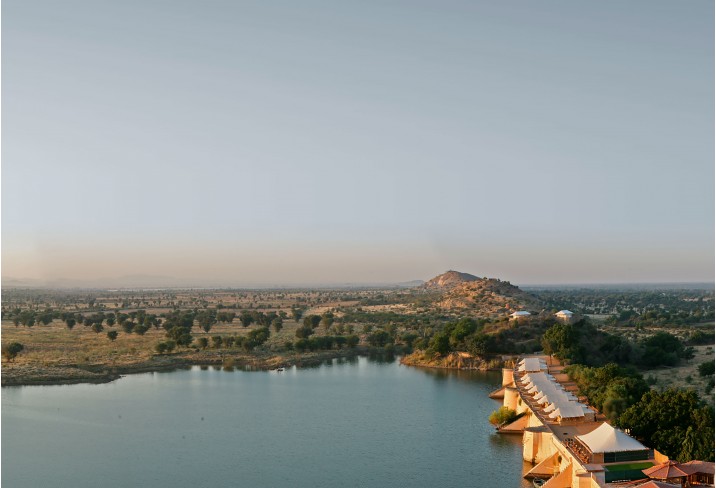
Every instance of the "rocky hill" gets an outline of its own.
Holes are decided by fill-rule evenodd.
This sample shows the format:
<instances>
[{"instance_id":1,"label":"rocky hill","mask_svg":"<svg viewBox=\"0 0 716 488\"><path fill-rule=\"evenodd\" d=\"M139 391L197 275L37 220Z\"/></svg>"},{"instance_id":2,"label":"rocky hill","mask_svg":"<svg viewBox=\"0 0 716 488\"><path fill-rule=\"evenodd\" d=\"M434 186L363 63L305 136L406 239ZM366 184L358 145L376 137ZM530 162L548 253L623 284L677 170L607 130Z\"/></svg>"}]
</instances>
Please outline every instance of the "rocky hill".
<instances>
[{"instance_id":1,"label":"rocky hill","mask_svg":"<svg viewBox=\"0 0 716 488\"><path fill-rule=\"evenodd\" d=\"M423 286L428 289L441 289L450 288L468 282L478 281L481 279L476 276L466 273L451 270L439 275L424 283Z\"/></svg>"},{"instance_id":2,"label":"rocky hill","mask_svg":"<svg viewBox=\"0 0 716 488\"><path fill-rule=\"evenodd\" d=\"M473 312L480 315L496 315L521 310L538 311L541 307L541 303L537 298L506 281L492 278L479 278L471 274L449 271L426 282L421 288L427 291L438 292L433 305L443 310L453 312Z\"/></svg>"}]
</instances>

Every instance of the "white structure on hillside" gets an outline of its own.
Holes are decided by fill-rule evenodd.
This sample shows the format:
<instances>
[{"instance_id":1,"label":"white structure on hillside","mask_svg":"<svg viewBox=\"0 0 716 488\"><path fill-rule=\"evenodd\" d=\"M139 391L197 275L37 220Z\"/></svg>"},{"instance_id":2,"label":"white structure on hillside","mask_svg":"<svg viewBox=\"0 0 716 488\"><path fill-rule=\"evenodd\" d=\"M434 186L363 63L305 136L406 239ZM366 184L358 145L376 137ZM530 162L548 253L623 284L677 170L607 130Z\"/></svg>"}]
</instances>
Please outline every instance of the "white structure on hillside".
<instances>
[{"instance_id":1,"label":"white structure on hillside","mask_svg":"<svg viewBox=\"0 0 716 488\"><path fill-rule=\"evenodd\" d=\"M511 314L510 317L515 320L528 317L531 315L530 312L526 311L516 311Z\"/></svg>"},{"instance_id":2,"label":"white structure on hillside","mask_svg":"<svg viewBox=\"0 0 716 488\"><path fill-rule=\"evenodd\" d=\"M561 310L555 314L556 317L562 321L569 323L573 320L574 313L568 310Z\"/></svg>"}]
</instances>

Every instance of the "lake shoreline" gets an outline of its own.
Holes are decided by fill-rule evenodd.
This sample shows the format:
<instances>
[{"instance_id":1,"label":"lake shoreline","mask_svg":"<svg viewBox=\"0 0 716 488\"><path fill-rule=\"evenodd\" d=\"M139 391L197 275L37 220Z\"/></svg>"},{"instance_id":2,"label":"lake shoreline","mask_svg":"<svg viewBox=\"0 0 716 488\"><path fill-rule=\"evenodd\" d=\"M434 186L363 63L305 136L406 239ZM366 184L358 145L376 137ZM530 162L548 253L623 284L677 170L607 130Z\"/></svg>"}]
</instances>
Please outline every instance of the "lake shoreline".
<instances>
[{"instance_id":1,"label":"lake shoreline","mask_svg":"<svg viewBox=\"0 0 716 488\"><path fill-rule=\"evenodd\" d=\"M253 371L266 371L281 368L316 366L327 360L368 355L383 352L364 346L360 346L353 349L344 349L308 352L275 353L267 352L240 353L214 349L181 351L171 354L156 354L150 357L120 364L105 362L78 364L39 365L27 363L4 363L0 377L1 387L89 384L98 384L109 383L127 375L155 372L165 372L197 366L219 366L229 370L233 369ZM415 351L400 358L400 364L410 367L455 370L490 371L500 370L504 365L504 360L473 357L466 353L452 353L445 356L429 356L423 351Z\"/></svg>"},{"instance_id":2,"label":"lake shoreline","mask_svg":"<svg viewBox=\"0 0 716 488\"><path fill-rule=\"evenodd\" d=\"M428 356L425 351L416 351L401 358L400 363L407 366L427 368L458 370L489 371L501 370L504 366L504 361L500 359L488 359L472 356L466 353L451 353L445 356Z\"/></svg>"},{"instance_id":3,"label":"lake shoreline","mask_svg":"<svg viewBox=\"0 0 716 488\"><path fill-rule=\"evenodd\" d=\"M155 372L163 372L189 368L193 366L220 366L227 369L266 371L280 368L316 366L327 360L367 355L372 351L368 348L358 347L354 349L347 349L288 354L273 354L269 353L251 354L228 354L224 352L206 351L156 355L146 361L119 365L103 364L67 365L52 367L37 367L32 365L7 363L3 365L0 381L2 387L86 384L96 384L109 383L127 375Z\"/></svg>"}]
</instances>

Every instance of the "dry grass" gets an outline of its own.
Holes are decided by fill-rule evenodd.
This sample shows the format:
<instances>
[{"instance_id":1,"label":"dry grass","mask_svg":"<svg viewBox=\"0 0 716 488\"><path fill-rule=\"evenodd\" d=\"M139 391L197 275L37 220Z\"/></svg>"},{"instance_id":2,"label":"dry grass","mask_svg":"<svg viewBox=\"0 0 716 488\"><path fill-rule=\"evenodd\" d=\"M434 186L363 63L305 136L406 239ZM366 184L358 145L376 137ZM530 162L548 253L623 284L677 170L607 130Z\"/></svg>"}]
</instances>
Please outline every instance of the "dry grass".
<instances>
[{"instance_id":1,"label":"dry grass","mask_svg":"<svg viewBox=\"0 0 716 488\"><path fill-rule=\"evenodd\" d=\"M191 364L222 364L228 367L248 367L258 369L267 369L294 364L311 364L333 357L353 354L357 351L326 351L314 353L275 353L270 350L281 349L286 342L296 340L295 331L299 324L292 320L285 320L283 329L277 334L272 328L271 337L261 351L247 353L238 348L208 348L204 350L192 348L179 348L172 354L156 354L154 348L156 344L167 340L164 329L151 329L143 336L125 333L118 326L106 327L102 333L95 333L90 328L79 325L70 330L59 319L46 326L17 327L10 321L2 321L2 343L19 342L26 347L12 362L3 361L3 384L37 384L110 381L121 374L185 366ZM233 324L215 324L208 334L194 326L193 332L194 338L217 336L243 336L258 326L243 327L236 319ZM106 333L110 330L116 330L120 333L115 341L110 341ZM317 334L323 333L323 328L318 328Z\"/></svg>"},{"instance_id":2,"label":"dry grass","mask_svg":"<svg viewBox=\"0 0 716 488\"><path fill-rule=\"evenodd\" d=\"M688 361L682 361L681 365L674 367L668 367L652 370L645 372L645 377L653 376L656 380L655 388L660 389L671 387L694 388L704 400L714 406L714 394L713 390L710 394L705 394L707 381L713 381L713 376L707 377L700 377L698 371L698 367L701 363L713 360L715 356L713 346L695 346L695 357ZM691 376L691 382L687 379Z\"/></svg>"}]
</instances>

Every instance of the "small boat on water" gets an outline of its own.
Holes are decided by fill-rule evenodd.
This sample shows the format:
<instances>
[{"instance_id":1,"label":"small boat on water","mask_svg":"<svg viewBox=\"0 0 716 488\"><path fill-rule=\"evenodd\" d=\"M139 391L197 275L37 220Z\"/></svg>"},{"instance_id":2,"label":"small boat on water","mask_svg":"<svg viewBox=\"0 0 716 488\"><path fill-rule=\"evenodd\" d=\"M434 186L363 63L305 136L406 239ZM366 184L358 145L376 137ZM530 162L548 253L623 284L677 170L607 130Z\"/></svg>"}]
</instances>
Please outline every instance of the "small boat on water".
<instances>
[{"instance_id":1,"label":"small boat on water","mask_svg":"<svg viewBox=\"0 0 716 488\"><path fill-rule=\"evenodd\" d=\"M279 372L283 372L284 370L284 368L282 367L280 367L275 370L275 371Z\"/></svg>"},{"instance_id":2,"label":"small boat on water","mask_svg":"<svg viewBox=\"0 0 716 488\"><path fill-rule=\"evenodd\" d=\"M548 480L546 480L539 478L534 478L533 481L533 485L535 488L539 488L543 486L546 482Z\"/></svg>"}]
</instances>

